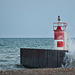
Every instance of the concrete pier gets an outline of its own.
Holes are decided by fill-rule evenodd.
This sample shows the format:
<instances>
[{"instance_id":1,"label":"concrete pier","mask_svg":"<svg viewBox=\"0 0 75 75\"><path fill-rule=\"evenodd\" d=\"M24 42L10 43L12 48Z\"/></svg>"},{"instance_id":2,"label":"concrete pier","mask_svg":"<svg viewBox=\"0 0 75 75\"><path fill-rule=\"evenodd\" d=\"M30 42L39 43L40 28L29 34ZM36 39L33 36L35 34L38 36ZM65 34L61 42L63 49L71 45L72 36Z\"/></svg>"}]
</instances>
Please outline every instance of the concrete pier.
<instances>
[{"instance_id":1,"label":"concrete pier","mask_svg":"<svg viewBox=\"0 0 75 75\"><path fill-rule=\"evenodd\" d=\"M57 50L43 49L34 49L24 48L20 48L20 63L26 67L33 68L54 68L61 67L62 64L66 64L63 62L65 55L65 53L69 51L65 50Z\"/></svg>"}]
</instances>

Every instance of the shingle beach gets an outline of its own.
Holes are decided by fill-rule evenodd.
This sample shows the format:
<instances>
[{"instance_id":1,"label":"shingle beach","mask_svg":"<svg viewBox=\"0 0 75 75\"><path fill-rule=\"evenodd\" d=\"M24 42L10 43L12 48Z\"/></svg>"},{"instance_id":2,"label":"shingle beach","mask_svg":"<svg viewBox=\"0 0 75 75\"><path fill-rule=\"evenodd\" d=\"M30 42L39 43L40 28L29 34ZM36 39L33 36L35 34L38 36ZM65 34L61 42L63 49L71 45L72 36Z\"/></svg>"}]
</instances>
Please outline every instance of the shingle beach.
<instances>
[{"instance_id":1,"label":"shingle beach","mask_svg":"<svg viewBox=\"0 0 75 75\"><path fill-rule=\"evenodd\" d=\"M0 71L0 75L75 75L75 68L43 68L41 69L30 69L20 70L16 70L4 71Z\"/></svg>"}]
</instances>

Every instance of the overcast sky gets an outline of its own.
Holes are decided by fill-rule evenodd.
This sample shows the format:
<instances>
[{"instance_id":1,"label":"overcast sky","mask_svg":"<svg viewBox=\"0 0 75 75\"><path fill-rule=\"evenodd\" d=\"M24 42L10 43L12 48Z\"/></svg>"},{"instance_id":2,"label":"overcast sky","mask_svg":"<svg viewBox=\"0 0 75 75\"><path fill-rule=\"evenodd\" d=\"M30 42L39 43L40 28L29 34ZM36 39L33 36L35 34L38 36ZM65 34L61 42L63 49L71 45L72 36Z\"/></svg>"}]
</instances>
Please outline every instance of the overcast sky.
<instances>
[{"instance_id":1,"label":"overcast sky","mask_svg":"<svg viewBox=\"0 0 75 75\"><path fill-rule=\"evenodd\" d=\"M53 22L57 22L57 18L59 14L61 17L61 21L68 23L67 29L68 37L75 37L75 0L0 0L0 38L4 37L4 38L8 37L9 38L14 38L12 37L19 38L49 38L54 37L53 34L54 36L53 27Z\"/></svg>"}]
</instances>

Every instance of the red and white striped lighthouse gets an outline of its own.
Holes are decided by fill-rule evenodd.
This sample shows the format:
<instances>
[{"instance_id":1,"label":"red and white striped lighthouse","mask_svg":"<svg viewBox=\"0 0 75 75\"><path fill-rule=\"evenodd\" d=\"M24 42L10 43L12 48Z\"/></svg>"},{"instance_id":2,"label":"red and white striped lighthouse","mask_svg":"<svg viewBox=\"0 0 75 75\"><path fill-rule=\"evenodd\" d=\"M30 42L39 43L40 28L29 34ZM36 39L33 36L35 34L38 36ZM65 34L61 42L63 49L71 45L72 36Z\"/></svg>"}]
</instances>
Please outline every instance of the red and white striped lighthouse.
<instances>
[{"instance_id":1,"label":"red and white striped lighthouse","mask_svg":"<svg viewBox=\"0 0 75 75\"><path fill-rule=\"evenodd\" d=\"M58 16L58 22L54 22L53 25L54 37L54 48L57 50L67 50L67 36L66 29L67 23L63 22L60 22L60 16Z\"/></svg>"}]
</instances>

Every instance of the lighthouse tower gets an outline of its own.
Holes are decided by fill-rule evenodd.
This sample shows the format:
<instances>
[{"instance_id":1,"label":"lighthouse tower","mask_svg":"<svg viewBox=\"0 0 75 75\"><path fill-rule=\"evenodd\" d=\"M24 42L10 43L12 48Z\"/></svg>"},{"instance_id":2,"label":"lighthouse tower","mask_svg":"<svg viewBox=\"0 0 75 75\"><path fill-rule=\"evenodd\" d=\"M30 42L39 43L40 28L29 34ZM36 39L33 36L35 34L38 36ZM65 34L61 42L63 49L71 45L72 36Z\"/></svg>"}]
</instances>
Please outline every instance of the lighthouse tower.
<instances>
[{"instance_id":1,"label":"lighthouse tower","mask_svg":"<svg viewBox=\"0 0 75 75\"><path fill-rule=\"evenodd\" d=\"M53 25L54 37L54 48L57 50L67 50L67 36L66 29L67 23L63 22L60 22L60 16L58 16L58 22L54 22Z\"/></svg>"}]
</instances>

